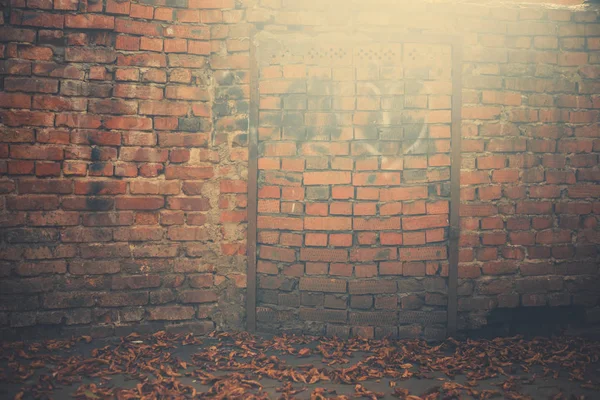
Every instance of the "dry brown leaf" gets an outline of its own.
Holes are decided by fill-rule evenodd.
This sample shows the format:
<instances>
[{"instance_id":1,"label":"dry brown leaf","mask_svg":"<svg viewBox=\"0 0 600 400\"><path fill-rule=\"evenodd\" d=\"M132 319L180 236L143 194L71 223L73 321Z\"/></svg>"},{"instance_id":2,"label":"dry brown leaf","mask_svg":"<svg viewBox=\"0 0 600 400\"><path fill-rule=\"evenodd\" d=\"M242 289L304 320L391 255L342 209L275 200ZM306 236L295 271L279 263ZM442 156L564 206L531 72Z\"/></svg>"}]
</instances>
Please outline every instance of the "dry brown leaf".
<instances>
[{"instance_id":1,"label":"dry brown leaf","mask_svg":"<svg viewBox=\"0 0 600 400\"><path fill-rule=\"evenodd\" d=\"M298 355L300 357L306 357L310 356L311 352L311 350L307 348L302 348L304 349L299 350Z\"/></svg>"}]
</instances>

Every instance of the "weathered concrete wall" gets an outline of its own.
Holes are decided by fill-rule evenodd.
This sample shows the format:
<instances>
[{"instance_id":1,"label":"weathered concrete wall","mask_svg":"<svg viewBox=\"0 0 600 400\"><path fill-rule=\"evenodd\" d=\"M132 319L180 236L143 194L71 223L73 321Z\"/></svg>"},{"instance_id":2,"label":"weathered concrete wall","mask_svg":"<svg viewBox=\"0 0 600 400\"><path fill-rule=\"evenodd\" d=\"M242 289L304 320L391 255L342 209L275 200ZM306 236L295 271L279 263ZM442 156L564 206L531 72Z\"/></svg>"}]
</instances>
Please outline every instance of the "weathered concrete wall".
<instances>
[{"instance_id":1,"label":"weathered concrete wall","mask_svg":"<svg viewBox=\"0 0 600 400\"><path fill-rule=\"evenodd\" d=\"M289 33L307 37L320 33L377 37L384 40L407 31L461 36L464 44L460 278L459 328L472 329L485 325L488 312L496 308L573 305L585 307L589 323L599 321L598 290L600 187L598 118L600 113L600 27L597 10L542 5L425 3L386 1L204 0L96 2L23 0L5 4L0 35L2 93L0 99L2 222L0 322L6 332L50 325L66 333L91 331L98 335L126 332L137 327L188 326L201 332L214 328L243 327L245 272L247 145L249 82L249 36L251 27L273 34ZM395 243L383 242L376 226L371 230L374 247L390 247L391 260L371 260L376 269L356 268L356 260L339 260L352 271L341 280L354 280L366 271L372 280L383 279L381 262L397 262L400 272L416 282L409 302L398 288L396 318L417 302L425 308L443 300L444 293L429 293L423 283L428 271L406 266L398 250L408 234L400 230ZM300 294L300 277L337 275L330 262L322 259L320 269L310 269L297 251L296 260L303 273L280 280ZM383 217L380 208L388 202L375 187L371 206L380 220L411 218L403 213ZM302 231L298 248L322 248L324 236ZM325 233L330 248L350 249L338 235L358 235L351 229ZM338 326L352 326L348 315L353 311L351 293L343 317ZM359 175L355 158L350 169L336 168L328 157L328 168ZM388 318L374 300L369 311L377 318ZM281 203L273 216L283 217L286 198L275 198ZM271 100L272 111L283 113L285 104ZM278 169L299 168L280 159ZM302 206L324 201L303 197ZM323 311L330 306L321 303L310 306ZM408 199L411 205L425 203L424 199ZM284 246L282 235L270 246ZM271 157L292 157L274 150ZM425 224L418 229L440 229ZM270 306L279 307L274 296Z\"/></svg>"}]
</instances>

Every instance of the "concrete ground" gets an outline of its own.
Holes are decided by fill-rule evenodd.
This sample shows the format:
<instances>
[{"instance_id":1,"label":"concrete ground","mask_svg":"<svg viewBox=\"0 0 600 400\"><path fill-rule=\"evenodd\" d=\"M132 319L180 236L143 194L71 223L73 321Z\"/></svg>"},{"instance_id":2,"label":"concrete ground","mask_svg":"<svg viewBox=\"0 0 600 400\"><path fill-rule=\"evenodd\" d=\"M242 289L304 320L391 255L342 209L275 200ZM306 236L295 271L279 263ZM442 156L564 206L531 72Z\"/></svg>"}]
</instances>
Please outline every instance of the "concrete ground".
<instances>
[{"instance_id":1,"label":"concrete ground","mask_svg":"<svg viewBox=\"0 0 600 400\"><path fill-rule=\"evenodd\" d=\"M89 338L66 341L50 341L39 343L3 343L0 353L0 398L103 399L107 398L130 399L242 398L271 399L377 398L424 399L485 399L489 398L573 400L600 399L600 343L576 338L563 338L526 340L518 338L456 342L449 340L440 344L429 344L417 340L394 341L339 340L296 337L258 337L245 334L214 334L208 339L161 334L144 337L131 336L120 340L94 340L88 343Z\"/></svg>"}]
</instances>

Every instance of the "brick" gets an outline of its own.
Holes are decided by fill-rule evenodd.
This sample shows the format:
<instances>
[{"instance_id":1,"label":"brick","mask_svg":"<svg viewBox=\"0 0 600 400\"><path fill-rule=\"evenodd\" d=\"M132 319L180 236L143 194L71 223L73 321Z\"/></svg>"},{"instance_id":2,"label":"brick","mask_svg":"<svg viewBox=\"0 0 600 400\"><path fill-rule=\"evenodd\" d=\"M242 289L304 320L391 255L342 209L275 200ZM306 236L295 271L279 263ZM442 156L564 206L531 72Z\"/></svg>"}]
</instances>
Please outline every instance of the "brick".
<instances>
[{"instance_id":1,"label":"brick","mask_svg":"<svg viewBox=\"0 0 600 400\"><path fill-rule=\"evenodd\" d=\"M81 256L84 258L106 258L129 257L131 256L131 252L128 243L116 243L110 244L104 243L100 245L80 245L81 251ZM107 226L111 226L108 223Z\"/></svg>"},{"instance_id":2,"label":"brick","mask_svg":"<svg viewBox=\"0 0 600 400\"><path fill-rule=\"evenodd\" d=\"M459 299L458 310L461 311L486 310L490 310L496 306L498 300L490 298L471 297L469 298L463 298Z\"/></svg>"},{"instance_id":3,"label":"brick","mask_svg":"<svg viewBox=\"0 0 600 400\"><path fill-rule=\"evenodd\" d=\"M329 215L328 214L328 208L329 208L327 203L310 203L306 204L306 215L325 216Z\"/></svg>"},{"instance_id":4,"label":"brick","mask_svg":"<svg viewBox=\"0 0 600 400\"><path fill-rule=\"evenodd\" d=\"M447 251L446 247L434 246L436 247L410 248L399 248L399 254L400 260L412 261L427 260L432 260L447 259Z\"/></svg>"},{"instance_id":5,"label":"brick","mask_svg":"<svg viewBox=\"0 0 600 400\"><path fill-rule=\"evenodd\" d=\"M321 185L344 184L349 184L351 181L351 172L333 171L327 172L305 172L303 175L304 185Z\"/></svg>"},{"instance_id":6,"label":"brick","mask_svg":"<svg viewBox=\"0 0 600 400\"><path fill-rule=\"evenodd\" d=\"M41 177L58 176L60 175L61 167L60 163L50 163L36 162L35 172L36 176Z\"/></svg>"},{"instance_id":7,"label":"brick","mask_svg":"<svg viewBox=\"0 0 600 400\"><path fill-rule=\"evenodd\" d=\"M322 249L306 248L302 248L300 252L300 260L305 261L311 261L334 262L343 262L348 260L348 254L347 250L339 249ZM308 266L307 271L308 273Z\"/></svg>"},{"instance_id":8,"label":"brick","mask_svg":"<svg viewBox=\"0 0 600 400\"><path fill-rule=\"evenodd\" d=\"M165 92L165 97L169 99L188 100L194 100L205 101L209 100L209 96L208 92L204 89L199 87L195 87L176 85L167 85Z\"/></svg>"},{"instance_id":9,"label":"brick","mask_svg":"<svg viewBox=\"0 0 600 400\"><path fill-rule=\"evenodd\" d=\"M62 274L66 273L67 269L67 263L63 260L59 260L55 261L51 261L30 263L22 263L18 265L15 271L19 276L36 276L44 274Z\"/></svg>"},{"instance_id":10,"label":"brick","mask_svg":"<svg viewBox=\"0 0 600 400\"><path fill-rule=\"evenodd\" d=\"M325 308L336 309L345 309L347 306L347 296L326 295L324 300L324 304Z\"/></svg>"},{"instance_id":11,"label":"brick","mask_svg":"<svg viewBox=\"0 0 600 400\"><path fill-rule=\"evenodd\" d=\"M349 285L348 289L350 294L355 295L373 294L377 294L396 293L397 289L395 281L389 280L353 280L348 283Z\"/></svg>"},{"instance_id":12,"label":"brick","mask_svg":"<svg viewBox=\"0 0 600 400\"><path fill-rule=\"evenodd\" d=\"M107 242L112 240L113 236L111 230L106 228L86 228L75 227L71 228L67 228L61 232L61 240L64 242L72 242L76 243L87 242Z\"/></svg>"},{"instance_id":13,"label":"brick","mask_svg":"<svg viewBox=\"0 0 600 400\"><path fill-rule=\"evenodd\" d=\"M180 292L179 296L183 304L184 303L209 303L217 301L217 293L212 290L205 290L199 289L201 290L188 290Z\"/></svg>"},{"instance_id":14,"label":"brick","mask_svg":"<svg viewBox=\"0 0 600 400\"><path fill-rule=\"evenodd\" d=\"M489 172L485 171L465 171L461 171L460 179L461 185L466 185L481 184L490 183L490 179Z\"/></svg>"},{"instance_id":15,"label":"brick","mask_svg":"<svg viewBox=\"0 0 600 400\"><path fill-rule=\"evenodd\" d=\"M220 189L221 193L247 193L247 182L239 180L222 180L220 183Z\"/></svg>"},{"instance_id":16,"label":"brick","mask_svg":"<svg viewBox=\"0 0 600 400\"><path fill-rule=\"evenodd\" d=\"M69 62L90 62L97 63L110 64L114 62L117 58L117 54L113 50L107 49L96 49L92 50L84 48L74 47L67 47L65 50L65 60Z\"/></svg>"},{"instance_id":17,"label":"brick","mask_svg":"<svg viewBox=\"0 0 600 400\"><path fill-rule=\"evenodd\" d=\"M427 168L428 163L427 158L426 156L407 156L409 157L405 157L404 164L404 168L409 169L423 169Z\"/></svg>"},{"instance_id":18,"label":"brick","mask_svg":"<svg viewBox=\"0 0 600 400\"><path fill-rule=\"evenodd\" d=\"M329 243L331 246L344 247L348 247L352 246L352 235L350 234L330 234L329 239Z\"/></svg>"},{"instance_id":19,"label":"brick","mask_svg":"<svg viewBox=\"0 0 600 400\"><path fill-rule=\"evenodd\" d=\"M115 26L115 21L114 17L95 14L86 14L68 15L68 13L65 17L65 27L69 28L90 29L107 29L112 30Z\"/></svg>"},{"instance_id":20,"label":"brick","mask_svg":"<svg viewBox=\"0 0 600 400\"><path fill-rule=\"evenodd\" d=\"M0 116L4 124L8 126L15 127L26 125L35 126L53 126L54 122L54 114L45 112L17 111L0 111Z\"/></svg>"},{"instance_id":21,"label":"brick","mask_svg":"<svg viewBox=\"0 0 600 400\"><path fill-rule=\"evenodd\" d=\"M383 201L413 200L415 199L428 198L427 187L416 187L394 188L386 189L382 189L380 195L380 200Z\"/></svg>"},{"instance_id":22,"label":"brick","mask_svg":"<svg viewBox=\"0 0 600 400\"><path fill-rule=\"evenodd\" d=\"M483 204L461 204L460 209L460 217L471 217L490 216L498 214L498 209L495 205L491 204L487 204L481 203Z\"/></svg>"},{"instance_id":23,"label":"brick","mask_svg":"<svg viewBox=\"0 0 600 400\"><path fill-rule=\"evenodd\" d=\"M269 246L260 246L259 255L260 258L265 259L279 261L294 262L296 259L296 254L294 250L290 249L280 248Z\"/></svg>"},{"instance_id":24,"label":"brick","mask_svg":"<svg viewBox=\"0 0 600 400\"><path fill-rule=\"evenodd\" d=\"M69 272L74 275L101 275L118 273L120 270L120 263L115 261L109 261L75 261L69 263Z\"/></svg>"},{"instance_id":25,"label":"brick","mask_svg":"<svg viewBox=\"0 0 600 400\"><path fill-rule=\"evenodd\" d=\"M420 309L423 305L424 303L422 297L418 295L411 295L401 296L400 300L403 310L416 310Z\"/></svg>"},{"instance_id":26,"label":"brick","mask_svg":"<svg viewBox=\"0 0 600 400\"><path fill-rule=\"evenodd\" d=\"M208 239L209 235L205 227L187 226L172 226L168 228L167 237L168 239L176 241L204 241Z\"/></svg>"},{"instance_id":27,"label":"brick","mask_svg":"<svg viewBox=\"0 0 600 400\"><path fill-rule=\"evenodd\" d=\"M493 155L491 156L485 156L477 158L477 165L478 169L498 169L506 167L507 158L505 156L497 155Z\"/></svg>"},{"instance_id":28,"label":"brick","mask_svg":"<svg viewBox=\"0 0 600 400\"><path fill-rule=\"evenodd\" d=\"M299 314L301 320L310 321L337 322L346 322L347 318L347 312L340 310L319 310L307 308L300 308Z\"/></svg>"},{"instance_id":29,"label":"brick","mask_svg":"<svg viewBox=\"0 0 600 400\"><path fill-rule=\"evenodd\" d=\"M29 26L49 28L55 28L62 29L64 26L64 16L61 15L43 12L25 11L21 14L23 19L17 23L24 26ZM32 42L34 39L30 39L32 31L28 30L5 27L0 33L0 34L4 39L4 41L19 41ZM19 14L14 13L10 18L17 17L18 19Z\"/></svg>"},{"instance_id":30,"label":"brick","mask_svg":"<svg viewBox=\"0 0 600 400\"><path fill-rule=\"evenodd\" d=\"M260 215L262 216L258 216L258 220L257 225L259 229L265 229L288 230L300 230L304 229L304 222L301 218L281 217L270 217Z\"/></svg>"},{"instance_id":31,"label":"brick","mask_svg":"<svg viewBox=\"0 0 600 400\"><path fill-rule=\"evenodd\" d=\"M176 210L193 211L207 211L211 209L210 204L208 199L200 197L169 197L167 201L167 208Z\"/></svg>"},{"instance_id":32,"label":"brick","mask_svg":"<svg viewBox=\"0 0 600 400\"><path fill-rule=\"evenodd\" d=\"M106 7L106 12L110 14L121 14L128 15L130 11L131 5L132 4L128 1L122 2L115 0L107 0Z\"/></svg>"},{"instance_id":33,"label":"brick","mask_svg":"<svg viewBox=\"0 0 600 400\"><path fill-rule=\"evenodd\" d=\"M378 173L372 172L374 173L354 173L353 175L352 184L355 186L389 186L396 185L400 184L400 173ZM338 182L341 183L348 183L346 182Z\"/></svg>"},{"instance_id":34,"label":"brick","mask_svg":"<svg viewBox=\"0 0 600 400\"><path fill-rule=\"evenodd\" d=\"M165 169L165 175L166 179L174 179L191 180L206 179L210 178L214 175L214 171L212 167L178 166L170 166Z\"/></svg>"},{"instance_id":35,"label":"brick","mask_svg":"<svg viewBox=\"0 0 600 400\"><path fill-rule=\"evenodd\" d=\"M328 231L333 230L348 230L352 229L352 219L347 217L304 217L304 229L311 230L324 230Z\"/></svg>"},{"instance_id":36,"label":"brick","mask_svg":"<svg viewBox=\"0 0 600 400\"><path fill-rule=\"evenodd\" d=\"M515 138L513 139L491 139L487 146L487 150L491 152L521 152L526 150L526 139L521 139Z\"/></svg>"},{"instance_id":37,"label":"brick","mask_svg":"<svg viewBox=\"0 0 600 400\"><path fill-rule=\"evenodd\" d=\"M513 261L492 261L483 264L482 268L483 274L488 275L503 275L512 274L516 272L518 268L517 264Z\"/></svg>"},{"instance_id":38,"label":"brick","mask_svg":"<svg viewBox=\"0 0 600 400\"><path fill-rule=\"evenodd\" d=\"M542 202L525 201L517 203L517 213L522 214L551 214L553 209L552 203L548 202Z\"/></svg>"},{"instance_id":39,"label":"brick","mask_svg":"<svg viewBox=\"0 0 600 400\"><path fill-rule=\"evenodd\" d=\"M496 170L492 171L492 182L497 183L508 183L517 182L519 179L519 170L503 169L501 170Z\"/></svg>"},{"instance_id":40,"label":"brick","mask_svg":"<svg viewBox=\"0 0 600 400\"><path fill-rule=\"evenodd\" d=\"M53 293L45 295L42 300L42 303L45 308L51 309L55 309L79 307L88 307L93 305L94 301L93 297L88 294L90 293L68 292L70 293L60 292L53 292Z\"/></svg>"},{"instance_id":41,"label":"brick","mask_svg":"<svg viewBox=\"0 0 600 400\"><path fill-rule=\"evenodd\" d=\"M406 262L408 263L404 263L402 273L405 276L425 276L426 268L424 263L420 262Z\"/></svg>"},{"instance_id":42,"label":"brick","mask_svg":"<svg viewBox=\"0 0 600 400\"><path fill-rule=\"evenodd\" d=\"M2 129L0 132L0 137L4 143L31 143L35 142L35 135L33 129ZM15 100L11 97L8 97L6 105ZM8 153L7 156L2 158L8 158ZM40 138L37 140L41 142ZM43 129L42 132L46 132ZM8 146L6 149L8 150ZM68 144L68 138L67 141Z\"/></svg>"},{"instance_id":43,"label":"brick","mask_svg":"<svg viewBox=\"0 0 600 400\"><path fill-rule=\"evenodd\" d=\"M373 303L373 296L363 296L353 295L351 298L351 307L355 309L369 309L372 307Z\"/></svg>"},{"instance_id":44,"label":"brick","mask_svg":"<svg viewBox=\"0 0 600 400\"><path fill-rule=\"evenodd\" d=\"M541 231L536 234L536 243L543 244L571 243L571 231L565 230L544 230L546 231Z\"/></svg>"},{"instance_id":45,"label":"brick","mask_svg":"<svg viewBox=\"0 0 600 400\"><path fill-rule=\"evenodd\" d=\"M192 319L194 317L195 311L194 307L190 306L162 306L158 307L154 307L148 308L148 320L166 320L171 321Z\"/></svg>"},{"instance_id":46,"label":"brick","mask_svg":"<svg viewBox=\"0 0 600 400\"><path fill-rule=\"evenodd\" d=\"M568 195L571 198L579 199L580 198L598 197L600 194L600 185L588 185L582 184L580 185L576 185L572 186L567 189Z\"/></svg>"},{"instance_id":47,"label":"brick","mask_svg":"<svg viewBox=\"0 0 600 400\"><path fill-rule=\"evenodd\" d=\"M31 96L29 95L18 93L0 93L0 107L5 108L23 108L27 109L31 107ZM44 109L45 108L36 103L35 108L40 108Z\"/></svg>"},{"instance_id":48,"label":"brick","mask_svg":"<svg viewBox=\"0 0 600 400\"><path fill-rule=\"evenodd\" d=\"M354 212L353 210L354 215L375 215L376 213L376 203L355 203L354 206Z\"/></svg>"},{"instance_id":49,"label":"brick","mask_svg":"<svg viewBox=\"0 0 600 400\"><path fill-rule=\"evenodd\" d=\"M87 196L85 197L63 197L61 204L63 209L68 210L82 210L101 211L105 211L110 209L114 207L114 199L103 197L97 197Z\"/></svg>"},{"instance_id":50,"label":"brick","mask_svg":"<svg viewBox=\"0 0 600 400\"><path fill-rule=\"evenodd\" d=\"M405 234L404 235L400 233L392 232L381 232L379 236L380 236L380 243L383 245L399 245L403 244L403 238Z\"/></svg>"},{"instance_id":51,"label":"brick","mask_svg":"<svg viewBox=\"0 0 600 400\"><path fill-rule=\"evenodd\" d=\"M397 254L395 249L389 248L374 248L372 249L362 248L351 250L350 255L350 261L372 261L389 260L393 260L397 258Z\"/></svg>"},{"instance_id":52,"label":"brick","mask_svg":"<svg viewBox=\"0 0 600 400\"><path fill-rule=\"evenodd\" d=\"M91 182L77 181L75 183L75 188L74 193L77 195L83 194L96 195L108 195L125 194L126 192L127 183L123 181L117 181L100 180Z\"/></svg>"},{"instance_id":53,"label":"brick","mask_svg":"<svg viewBox=\"0 0 600 400\"><path fill-rule=\"evenodd\" d=\"M28 217L28 221L31 226L70 226L79 224L79 214L75 212L52 211L50 212L33 212L29 213Z\"/></svg>"},{"instance_id":54,"label":"brick","mask_svg":"<svg viewBox=\"0 0 600 400\"><path fill-rule=\"evenodd\" d=\"M299 285L301 291L321 292L330 293L346 293L346 281L340 279L322 278L310 278L304 277L300 279L300 287Z\"/></svg>"},{"instance_id":55,"label":"brick","mask_svg":"<svg viewBox=\"0 0 600 400\"><path fill-rule=\"evenodd\" d=\"M386 203L388 204L384 204L380 205L379 210L380 215L397 215L402 214L403 208L403 204L401 203Z\"/></svg>"},{"instance_id":56,"label":"brick","mask_svg":"<svg viewBox=\"0 0 600 400\"><path fill-rule=\"evenodd\" d=\"M247 213L244 209L244 211L222 211L221 214L220 218L220 222L225 223L233 223L246 222L247 220Z\"/></svg>"},{"instance_id":57,"label":"brick","mask_svg":"<svg viewBox=\"0 0 600 400\"><path fill-rule=\"evenodd\" d=\"M377 236L375 232L361 232L356 235L359 244L362 245L373 245L375 244L377 240Z\"/></svg>"},{"instance_id":58,"label":"brick","mask_svg":"<svg viewBox=\"0 0 600 400\"><path fill-rule=\"evenodd\" d=\"M407 232L402 234L402 244L409 246L420 245L422 245L426 243L426 241L425 232ZM385 238L381 237L382 245ZM385 241L390 240L386 236Z\"/></svg>"},{"instance_id":59,"label":"brick","mask_svg":"<svg viewBox=\"0 0 600 400\"><path fill-rule=\"evenodd\" d=\"M486 107L480 106L482 107L463 107L462 111L462 115L464 119L471 120L485 120L496 119L499 115L502 109L498 107L492 107L490 106Z\"/></svg>"},{"instance_id":60,"label":"brick","mask_svg":"<svg viewBox=\"0 0 600 400\"><path fill-rule=\"evenodd\" d=\"M133 214L128 212L123 212L121 213L101 213L87 214L83 215L83 222L84 226L112 226L133 225Z\"/></svg>"},{"instance_id":61,"label":"brick","mask_svg":"<svg viewBox=\"0 0 600 400\"><path fill-rule=\"evenodd\" d=\"M482 102L485 104L498 104L510 106L517 106L521 105L521 93L500 92L488 91L482 91Z\"/></svg>"},{"instance_id":62,"label":"brick","mask_svg":"<svg viewBox=\"0 0 600 400\"><path fill-rule=\"evenodd\" d=\"M448 217L438 216L418 216L416 217L406 217L402 218L402 226L404 230L417 230L429 228L445 227L449 225Z\"/></svg>"},{"instance_id":63,"label":"brick","mask_svg":"<svg viewBox=\"0 0 600 400\"><path fill-rule=\"evenodd\" d=\"M6 208L9 210L54 210L58 208L59 201L57 196L49 195L29 195L25 196L11 196L6 198Z\"/></svg>"},{"instance_id":64,"label":"brick","mask_svg":"<svg viewBox=\"0 0 600 400\"><path fill-rule=\"evenodd\" d=\"M427 214L447 214L449 211L449 202L447 201L435 201L437 202L432 202L426 203L426 206Z\"/></svg>"},{"instance_id":65,"label":"brick","mask_svg":"<svg viewBox=\"0 0 600 400\"><path fill-rule=\"evenodd\" d=\"M301 147L302 154L306 156L313 156L334 155L338 156L343 155L349 155L348 143L334 143L336 142L328 143L310 142L308 143L303 143Z\"/></svg>"},{"instance_id":66,"label":"brick","mask_svg":"<svg viewBox=\"0 0 600 400\"><path fill-rule=\"evenodd\" d=\"M403 264L400 262L387 261L385 262L380 262L379 265L379 274L382 275L402 275L403 271Z\"/></svg>"},{"instance_id":67,"label":"brick","mask_svg":"<svg viewBox=\"0 0 600 400\"><path fill-rule=\"evenodd\" d=\"M39 194L49 193L60 194L68 194L72 193L72 182L68 180L23 180L25 179L19 181L19 192L22 194L32 193Z\"/></svg>"},{"instance_id":68,"label":"brick","mask_svg":"<svg viewBox=\"0 0 600 400\"><path fill-rule=\"evenodd\" d=\"M370 217L368 218L354 218L352 223L353 229L357 231L364 230L370 231L371 230L396 230L400 229L401 222L399 217L395 217L379 218Z\"/></svg>"},{"instance_id":69,"label":"brick","mask_svg":"<svg viewBox=\"0 0 600 400\"><path fill-rule=\"evenodd\" d=\"M380 189L362 187L358 187L356 193L356 199L361 200L378 200L380 196Z\"/></svg>"},{"instance_id":70,"label":"brick","mask_svg":"<svg viewBox=\"0 0 600 400\"><path fill-rule=\"evenodd\" d=\"M202 41L189 40L188 43L188 53L192 54L201 55L206 55L210 54L211 50L210 42Z\"/></svg>"},{"instance_id":71,"label":"brick","mask_svg":"<svg viewBox=\"0 0 600 400\"><path fill-rule=\"evenodd\" d=\"M160 197L118 197L115 204L117 209L126 210L154 210L162 208L164 205L164 198Z\"/></svg>"}]
</instances>

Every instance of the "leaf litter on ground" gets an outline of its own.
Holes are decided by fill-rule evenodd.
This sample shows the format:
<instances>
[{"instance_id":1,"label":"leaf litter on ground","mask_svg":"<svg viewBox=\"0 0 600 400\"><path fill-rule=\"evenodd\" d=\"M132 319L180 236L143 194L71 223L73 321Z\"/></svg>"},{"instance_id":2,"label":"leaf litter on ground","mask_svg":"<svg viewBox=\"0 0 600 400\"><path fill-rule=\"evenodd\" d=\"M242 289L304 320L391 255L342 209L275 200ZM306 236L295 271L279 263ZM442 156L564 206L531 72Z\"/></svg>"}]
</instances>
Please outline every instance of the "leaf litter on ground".
<instances>
[{"instance_id":1,"label":"leaf litter on ground","mask_svg":"<svg viewBox=\"0 0 600 400\"><path fill-rule=\"evenodd\" d=\"M581 388L597 391L600 399L600 379L592 380L585 375L600 358L600 342L571 337L536 338L528 340L518 337L459 341L451 338L435 345L419 339L403 340L353 338L346 340L310 336L282 335L267 339L244 332L214 332L205 339L188 334L172 334L162 331L151 335L131 334L118 342L94 347L88 355L70 351L82 343L91 343L93 338L86 336L64 340L50 340L29 343L21 342L3 343L0 349L0 382L24 385L13 399L51 399L56 388L73 386L72 397L79 400L115 399L119 400L192 399L296 399L299 394L314 400L361 398L377 400L388 394L403 400L443 400L472 398L483 400L498 397L513 400L530 400L530 396L521 392L524 386L533 384L538 377L536 373L529 374L534 367L541 369L544 377L556 379L562 374L564 378L580 384ZM402 383L410 379L431 379L432 388L423 393L411 393ZM324 368L312 364L290 365L283 358L292 356L303 360L313 356L321 358ZM350 395L343 395L327 388L328 383L351 385L355 391ZM280 382L275 398L269 395L260 381L265 378ZM137 382L133 388L118 387L111 382L117 374ZM182 346L194 346L190 361L183 361L173 353ZM369 382L379 382L389 378L389 394L369 389ZM501 379L496 390L478 389L479 381ZM585 397L568 398L560 390L550 400L581 400ZM464 385L453 379L460 374L467 379ZM432 378L433 373L444 374L446 378ZM189 378L192 383L183 383L183 378ZM84 384L84 379L97 381ZM357 361L349 366L350 359Z\"/></svg>"}]
</instances>

